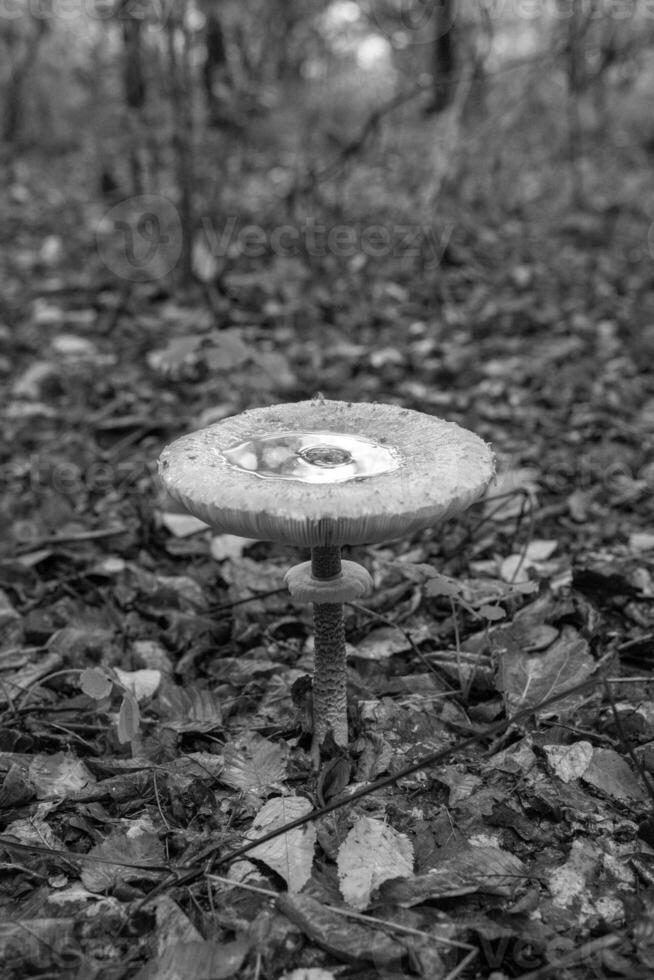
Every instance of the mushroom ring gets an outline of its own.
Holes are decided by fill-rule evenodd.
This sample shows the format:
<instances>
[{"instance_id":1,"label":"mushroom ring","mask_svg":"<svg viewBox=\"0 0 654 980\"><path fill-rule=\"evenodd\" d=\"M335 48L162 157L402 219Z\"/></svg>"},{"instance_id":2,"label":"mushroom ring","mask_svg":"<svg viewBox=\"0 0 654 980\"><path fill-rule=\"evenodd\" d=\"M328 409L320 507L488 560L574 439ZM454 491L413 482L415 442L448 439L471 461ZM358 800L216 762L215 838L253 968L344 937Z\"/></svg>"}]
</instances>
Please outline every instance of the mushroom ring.
<instances>
[{"instance_id":1,"label":"mushroom ring","mask_svg":"<svg viewBox=\"0 0 654 980\"><path fill-rule=\"evenodd\" d=\"M342 604L367 595L373 587L369 574L355 562L341 562L341 545L371 544L407 536L461 512L482 495L494 474L493 455L489 446L475 434L453 423L395 405L316 400L253 409L182 437L163 450L158 469L166 489L185 509L219 531L311 549L311 560L288 571L286 582L296 599L314 602L315 668L313 687L314 729L313 755L316 765L325 736L330 730L337 744L347 745L345 645Z\"/></svg>"}]
</instances>

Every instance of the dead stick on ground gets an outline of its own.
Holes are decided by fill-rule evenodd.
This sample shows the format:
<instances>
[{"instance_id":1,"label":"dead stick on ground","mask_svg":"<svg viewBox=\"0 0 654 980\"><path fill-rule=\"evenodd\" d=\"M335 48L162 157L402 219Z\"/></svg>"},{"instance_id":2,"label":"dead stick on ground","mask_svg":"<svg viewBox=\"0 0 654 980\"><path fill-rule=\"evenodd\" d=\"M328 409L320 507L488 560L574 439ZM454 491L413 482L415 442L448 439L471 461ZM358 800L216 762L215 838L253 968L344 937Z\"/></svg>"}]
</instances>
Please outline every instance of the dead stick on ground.
<instances>
[{"instance_id":1,"label":"dead stick on ground","mask_svg":"<svg viewBox=\"0 0 654 980\"><path fill-rule=\"evenodd\" d=\"M596 676L548 698L538 704L521 710L510 717L445 748L423 757L416 762L397 772L368 784L344 798L338 798L325 806L286 824L216 859L216 854L221 850L221 844L212 845L195 857L193 863L179 869L181 875L175 873L167 880L159 884L140 904L144 904L169 887L189 884L215 868L222 867L242 857L252 849L328 814L395 783L399 780L429 766L443 762L446 758L488 738L495 738L519 722L529 719L544 709L570 696L585 693L603 682L602 676Z\"/></svg>"}]
</instances>

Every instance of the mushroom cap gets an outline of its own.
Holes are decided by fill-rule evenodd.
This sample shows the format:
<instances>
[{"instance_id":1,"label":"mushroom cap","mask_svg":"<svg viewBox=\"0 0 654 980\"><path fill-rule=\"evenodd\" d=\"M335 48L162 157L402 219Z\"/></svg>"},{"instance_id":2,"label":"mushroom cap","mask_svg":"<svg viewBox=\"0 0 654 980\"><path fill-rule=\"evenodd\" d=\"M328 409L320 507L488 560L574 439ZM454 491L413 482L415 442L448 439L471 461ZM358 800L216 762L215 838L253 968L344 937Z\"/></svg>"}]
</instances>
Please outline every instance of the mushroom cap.
<instances>
[{"instance_id":1,"label":"mushroom cap","mask_svg":"<svg viewBox=\"0 0 654 980\"><path fill-rule=\"evenodd\" d=\"M394 405L315 400L249 410L180 438L164 449L159 461L159 474L168 493L191 513L221 532L306 547L374 543L410 535L461 511L481 496L494 475L493 451L481 438L456 424Z\"/></svg>"}]
</instances>

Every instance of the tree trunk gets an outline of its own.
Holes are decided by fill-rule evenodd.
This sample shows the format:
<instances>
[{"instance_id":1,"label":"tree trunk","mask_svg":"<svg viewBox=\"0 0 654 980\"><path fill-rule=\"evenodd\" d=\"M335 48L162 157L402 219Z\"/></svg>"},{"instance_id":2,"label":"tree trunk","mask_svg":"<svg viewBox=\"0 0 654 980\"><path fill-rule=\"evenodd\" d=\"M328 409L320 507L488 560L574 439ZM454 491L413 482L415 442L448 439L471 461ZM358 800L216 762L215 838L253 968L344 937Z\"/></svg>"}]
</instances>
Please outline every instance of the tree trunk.
<instances>
[{"instance_id":1,"label":"tree trunk","mask_svg":"<svg viewBox=\"0 0 654 980\"><path fill-rule=\"evenodd\" d=\"M187 0L180 0L176 9L177 20L171 9L166 23L170 77L170 96L173 122L172 143L175 156L179 199L178 204L182 235L182 248L180 260L180 271L185 284L189 284L193 278L192 265L192 254L194 227L193 189L194 185L194 159L193 94L190 67L190 36L185 24Z\"/></svg>"},{"instance_id":2,"label":"tree trunk","mask_svg":"<svg viewBox=\"0 0 654 980\"><path fill-rule=\"evenodd\" d=\"M568 156L571 179L571 195L572 203L581 208L584 198L583 163L583 137L580 107L580 100L583 87L583 72L582 65L584 46L584 38L588 22L583 22L580 0L572 0L572 14L568 26L566 75L567 79L567 98L566 103L568 123Z\"/></svg>"},{"instance_id":3,"label":"tree trunk","mask_svg":"<svg viewBox=\"0 0 654 980\"><path fill-rule=\"evenodd\" d=\"M202 73L207 108L210 118L214 117L219 111L219 102L216 89L220 84L230 85L231 81L224 34L221 22L216 11L212 9L206 11L205 46L205 56Z\"/></svg>"},{"instance_id":4,"label":"tree trunk","mask_svg":"<svg viewBox=\"0 0 654 980\"><path fill-rule=\"evenodd\" d=\"M127 111L127 119L129 146L129 160L132 188L133 193L139 195L145 193L147 189L145 151L143 141L144 120L142 115L146 102L147 92L143 56L143 22L139 17L126 15L122 23L123 27L124 55L123 76L124 94Z\"/></svg>"},{"instance_id":5,"label":"tree trunk","mask_svg":"<svg viewBox=\"0 0 654 980\"><path fill-rule=\"evenodd\" d=\"M144 106L146 98L146 86L143 68L142 37L142 22L140 18L134 17L127 17L123 22L123 35L125 50L124 75L124 88L126 104L129 108L140 109Z\"/></svg>"},{"instance_id":6,"label":"tree trunk","mask_svg":"<svg viewBox=\"0 0 654 980\"><path fill-rule=\"evenodd\" d=\"M438 5L436 12L435 25L435 37L432 43L433 81L432 100L428 107L427 111L434 114L442 112L452 103L457 85L458 54L456 41L455 22L455 0L443 0Z\"/></svg>"},{"instance_id":7,"label":"tree trunk","mask_svg":"<svg viewBox=\"0 0 654 980\"><path fill-rule=\"evenodd\" d=\"M6 100L2 134L4 141L10 144L14 144L18 141L24 116L24 88L37 57L40 45L48 30L48 20L45 16L37 17L32 14L34 22L34 30L25 43L24 50L16 59L10 71L6 89Z\"/></svg>"}]
</instances>

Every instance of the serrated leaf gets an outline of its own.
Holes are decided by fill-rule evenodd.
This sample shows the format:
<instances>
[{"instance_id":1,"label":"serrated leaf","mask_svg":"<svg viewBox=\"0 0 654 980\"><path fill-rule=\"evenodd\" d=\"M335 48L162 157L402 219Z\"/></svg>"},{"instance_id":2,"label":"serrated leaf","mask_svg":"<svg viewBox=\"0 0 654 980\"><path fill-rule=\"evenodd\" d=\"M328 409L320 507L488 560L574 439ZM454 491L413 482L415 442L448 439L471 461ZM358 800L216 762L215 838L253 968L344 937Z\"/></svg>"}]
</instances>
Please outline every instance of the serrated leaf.
<instances>
[{"instance_id":1,"label":"serrated leaf","mask_svg":"<svg viewBox=\"0 0 654 980\"><path fill-rule=\"evenodd\" d=\"M311 874L316 836L315 826L310 823L279 836L255 848L249 853L249 857L261 861L285 879L290 893L298 892L310 878ZM312 805L307 799L300 797L277 797L268 801L255 816L253 825L246 835L248 840L254 840L281 826L312 812Z\"/></svg>"},{"instance_id":2,"label":"serrated leaf","mask_svg":"<svg viewBox=\"0 0 654 980\"><path fill-rule=\"evenodd\" d=\"M271 789L277 786L286 778L286 768L287 750L285 746L254 735L235 743L226 743L224 750L224 768L220 781L233 788L248 792L258 797L262 797Z\"/></svg>"},{"instance_id":3,"label":"serrated leaf","mask_svg":"<svg viewBox=\"0 0 654 980\"><path fill-rule=\"evenodd\" d=\"M220 695L202 688L194 687L185 689L168 683L159 695L158 700L161 711L161 721L164 726L178 732L210 732L222 726L222 708Z\"/></svg>"},{"instance_id":4,"label":"serrated leaf","mask_svg":"<svg viewBox=\"0 0 654 980\"><path fill-rule=\"evenodd\" d=\"M111 863L89 863L84 866L81 875L82 882L89 891L97 893L106 891L112 888L120 881L129 881L147 878L157 878L159 874L155 871L149 872L145 869L129 867L129 865L161 865L165 859L164 846L153 829L148 817L133 822L128 831L114 829L102 843L91 848L89 855Z\"/></svg>"},{"instance_id":5,"label":"serrated leaf","mask_svg":"<svg viewBox=\"0 0 654 980\"><path fill-rule=\"evenodd\" d=\"M110 695L113 685L112 680L99 668L94 667L83 670L80 676L80 686L84 694L98 701L102 700Z\"/></svg>"},{"instance_id":6,"label":"serrated leaf","mask_svg":"<svg viewBox=\"0 0 654 980\"><path fill-rule=\"evenodd\" d=\"M381 820L362 816L354 826L339 849L337 862L341 894L350 905L358 909L365 909L370 901L372 891L388 879L410 877L413 872L413 848L409 839Z\"/></svg>"}]
</instances>

